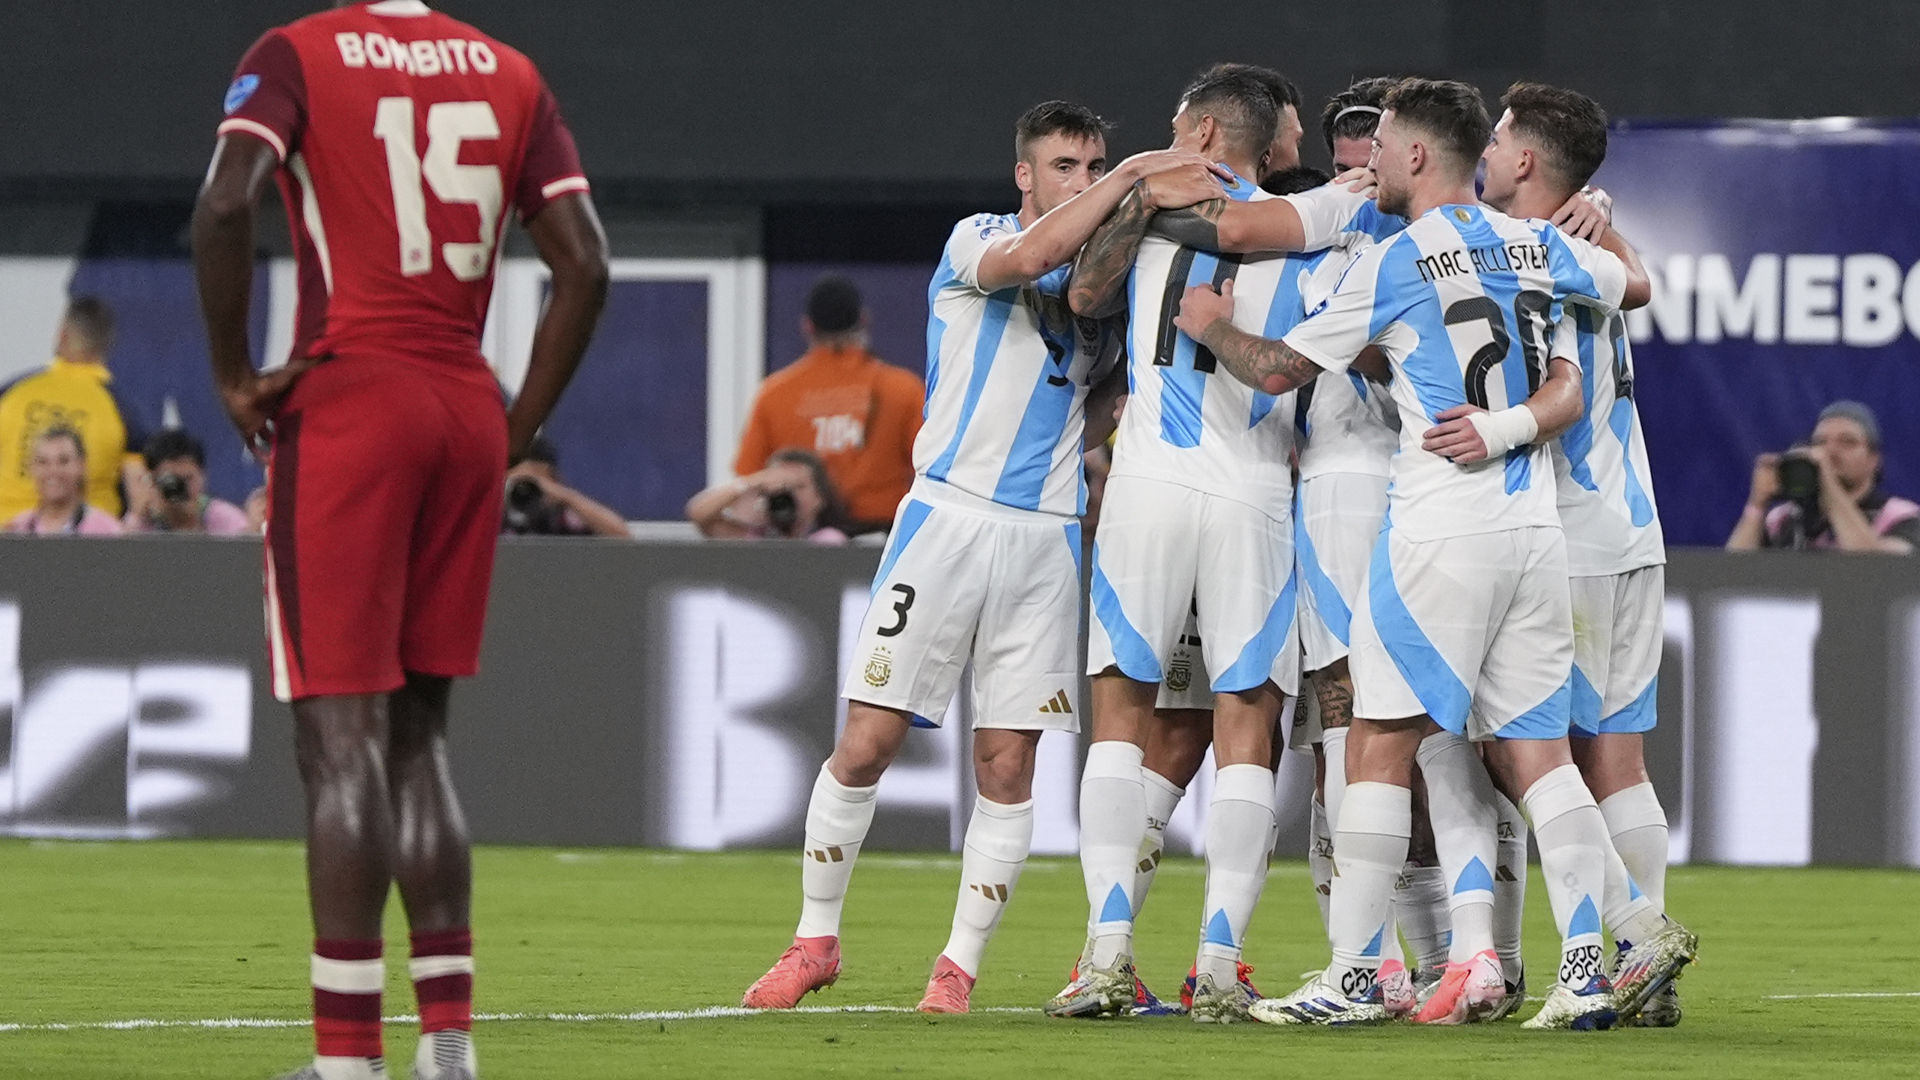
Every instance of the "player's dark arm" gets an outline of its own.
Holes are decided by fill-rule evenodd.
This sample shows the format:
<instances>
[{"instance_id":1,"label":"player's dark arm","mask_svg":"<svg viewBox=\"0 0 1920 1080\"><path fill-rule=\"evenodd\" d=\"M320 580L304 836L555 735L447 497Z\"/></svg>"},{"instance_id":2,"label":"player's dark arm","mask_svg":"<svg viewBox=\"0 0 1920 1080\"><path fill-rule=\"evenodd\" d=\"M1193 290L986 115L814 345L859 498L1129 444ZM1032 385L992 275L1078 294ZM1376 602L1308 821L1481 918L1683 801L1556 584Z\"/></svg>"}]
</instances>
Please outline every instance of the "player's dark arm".
<instances>
[{"instance_id":1,"label":"player's dark arm","mask_svg":"<svg viewBox=\"0 0 1920 1080\"><path fill-rule=\"evenodd\" d=\"M1185 246L1218 253L1298 252L1305 244L1305 228L1297 208L1285 199L1238 202L1226 199L1214 199L1176 210L1167 210L1156 214L1150 226L1151 232Z\"/></svg>"},{"instance_id":2,"label":"player's dark arm","mask_svg":"<svg viewBox=\"0 0 1920 1080\"><path fill-rule=\"evenodd\" d=\"M1217 293L1208 285L1192 286L1184 295L1175 325L1216 357L1217 361L1243 382L1263 392L1277 396L1310 382L1324 370L1320 365L1278 340L1264 338L1235 328L1230 321L1233 309L1232 280L1228 280Z\"/></svg>"},{"instance_id":3,"label":"player's dark arm","mask_svg":"<svg viewBox=\"0 0 1920 1080\"><path fill-rule=\"evenodd\" d=\"M1651 280L1637 252L1616 230L1609 226L1602 233L1598 241L1599 246L1619 257L1625 265L1627 274L1626 286L1621 306L1623 310L1638 309L1650 302L1652 291Z\"/></svg>"},{"instance_id":4,"label":"player's dark arm","mask_svg":"<svg viewBox=\"0 0 1920 1080\"><path fill-rule=\"evenodd\" d=\"M606 298L609 279L607 241L591 199L584 191L561 195L544 206L526 225L529 235L552 274L550 299L535 333L527 375L508 415L509 461L521 460L571 379L589 343Z\"/></svg>"},{"instance_id":5,"label":"player's dark arm","mask_svg":"<svg viewBox=\"0 0 1920 1080\"><path fill-rule=\"evenodd\" d=\"M1122 287L1133 265L1139 245L1154 214L1143 182L1133 187L1103 224L1098 227L1075 259L1068 287L1069 305L1077 315L1099 318L1117 313L1124 305Z\"/></svg>"},{"instance_id":6,"label":"player's dark arm","mask_svg":"<svg viewBox=\"0 0 1920 1080\"><path fill-rule=\"evenodd\" d=\"M280 164L276 152L267 142L245 133L233 133L219 138L211 167L197 199L191 227L193 258L202 314L207 330L215 384L231 420L249 442L260 433L278 400L314 361L304 357L264 376L255 371L250 355L248 324L254 268L254 221L261 190Z\"/></svg>"},{"instance_id":7,"label":"player's dark arm","mask_svg":"<svg viewBox=\"0 0 1920 1080\"><path fill-rule=\"evenodd\" d=\"M1085 430L1084 445L1089 448L1096 447L1111 437L1117 425L1117 412L1120 400L1127 393L1127 365L1123 362L1114 365L1105 378L1090 389L1085 404Z\"/></svg>"}]
</instances>

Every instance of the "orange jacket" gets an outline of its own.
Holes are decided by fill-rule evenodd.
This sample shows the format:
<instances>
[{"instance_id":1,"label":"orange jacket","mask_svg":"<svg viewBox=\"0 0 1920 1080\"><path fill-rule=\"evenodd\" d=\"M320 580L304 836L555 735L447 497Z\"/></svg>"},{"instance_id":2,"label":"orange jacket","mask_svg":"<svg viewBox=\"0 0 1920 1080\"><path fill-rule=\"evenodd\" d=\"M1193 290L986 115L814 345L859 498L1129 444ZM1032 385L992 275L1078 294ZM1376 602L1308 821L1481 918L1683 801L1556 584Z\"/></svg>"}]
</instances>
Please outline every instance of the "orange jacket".
<instances>
[{"instance_id":1,"label":"orange jacket","mask_svg":"<svg viewBox=\"0 0 1920 1080\"><path fill-rule=\"evenodd\" d=\"M774 452L794 448L807 450L820 457L855 523L888 524L913 481L912 445L921 425L925 391L922 379L861 349L813 349L790 366L766 378L757 396L735 461L735 474L744 476L761 470Z\"/></svg>"}]
</instances>

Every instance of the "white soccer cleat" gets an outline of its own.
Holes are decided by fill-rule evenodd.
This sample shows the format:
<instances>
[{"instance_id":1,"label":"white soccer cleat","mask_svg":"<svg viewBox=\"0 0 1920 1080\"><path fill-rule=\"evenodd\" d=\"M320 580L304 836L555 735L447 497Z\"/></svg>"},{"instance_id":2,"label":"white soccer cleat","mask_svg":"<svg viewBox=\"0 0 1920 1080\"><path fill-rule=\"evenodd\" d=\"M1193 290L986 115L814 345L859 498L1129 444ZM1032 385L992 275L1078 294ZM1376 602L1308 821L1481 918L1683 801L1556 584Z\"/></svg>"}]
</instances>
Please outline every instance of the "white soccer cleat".
<instances>
[{"instance_id":1,"label":"white soccer cleat","mask_svg":"<svg viewBox=\"0 0 1920 1080\"><path fill-rule=\"evenodd\" d=\"M1073 980L1049 1001L1043 1010L1049 1016L1065 1018L1083 1018L1130 1015L1136 1000L1136 976L1131 956L1122 952L1110 967L1102 968L1085 961L1078 965Z\"/></svg>"},{"instance_id":2,"label":"white soccer cleat","mask_svg":"<svg viewBox=\"0 0 1920 1080\"><path fill-rule=\"evenodd\" d=\"M1669 1028L1678 1026L1682 1018L1682 1011L1676 983L1671 981L1656 993L1643 1005L1638 1013L1626 1026L1654 1028Z\"/></svg>"},{"instance_id":3,"label":"white soccer cleat","mask_svg":"<svg viewBox=\"0 0 1920 1080\"><path fill-rule=\"evenodd\" d=\"M1495 1022L1503 1020L1515 1014L1526 1001L1526 979L1523 971L1518 982L1505 982L1505 992L1502 998L1486 1018L1487 1022Z\"/></svg>"},{"instance_id":4,"label":"white soccer cleat","mask_svg":"<svg viewBox=\"0 0 1920 1080\"><path fill-rule=\"evenodd\" d=\"M1594 976L1584 987L1577 991L1560 984L1555 985L1539 1012L1521 1025L1530 1030L1604 1030L1615 1026L1617 1018L1613 988L1605 976Z\"/></svg>"},{"instance_id":5,"label":"white soccer cleat","mask_svg":"<svg viewBox=\"0 0 1920 1080\"><path fill-rule=\"evenodd\" d=\"M1254 1020L1279 1025L1308 1026L1340 1026L1383 1023L1389 1019L1378 984L1369 985L1359 998L1351 998L1326 980L1322 972L1294 992L1283 997L1264 999L1250 1006L1248 1013Z\"/></svg>"},{"instance_id":6,"label":"white soccer cleat","mask_svg":"<svg viewBox=\"0 0 1920 1080\"><path fill-rule=\"evenodd\" d=\"M1622 1024L1630 1022L1660 990L1670 984L1683 968L1697 958L1698 936L1670 918L1659 932L1637 943L1617 958L1617 967L1614 979L1614 1007Z\"/></svg>"},{"instance_id":7,"label":"white soccer cleat","mask_svg":"<svg viewBox=\"0 0 1920 1080\"><path fill-rule=\"evenodd\" d=\"M1189 1014L1196 1023L1234 1023L1249 1019L1249 1008L1260 1000L1248 983L1238 978L1224 985L1218 984L1210 973L1198 973L1195 978Z\"/></svg>"}]
</instances>

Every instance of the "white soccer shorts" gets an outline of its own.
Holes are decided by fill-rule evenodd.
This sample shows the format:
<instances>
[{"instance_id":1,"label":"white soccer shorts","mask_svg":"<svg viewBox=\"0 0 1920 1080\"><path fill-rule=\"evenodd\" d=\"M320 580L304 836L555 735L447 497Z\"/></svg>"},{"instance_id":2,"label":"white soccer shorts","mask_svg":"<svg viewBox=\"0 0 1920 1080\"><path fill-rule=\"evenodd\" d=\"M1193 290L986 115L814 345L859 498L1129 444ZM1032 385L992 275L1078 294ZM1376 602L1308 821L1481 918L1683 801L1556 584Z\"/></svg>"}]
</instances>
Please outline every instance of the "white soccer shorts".
<instances>
[{"instance_id":1,"label":"white soccer shorts","mask_svg":"<svg viewBox=\"0 0 1920 1080\"><path fill-rule=\"evenodd\" d=\"M1087 671L1092 675L1114 666L1126 677L1142 682L1164 682L1171 676L1171 661L1189 609L1196 606L1202 658L1214 692L1243 692L1272 679L1287 695L1297 692L1295 585L1290 520L1272 518L1252 506L1174 484L1132 476L1109 478L1095 547Z\"/></svg>"},{"instance_id":2,"label":"white soccer shorts","mask_svg":"<svg viewBox=\"0 0 1920 1080\"><path fill-rule=\"evenodd\" d=\"M1295 545L1299 582L1299 616L1303 671L1318 671L1348 655L1352 615L1363 594L1367 571L1386 511L1388 477L1358 473L1328 473L1302 481L1296 501Z\"/></svg>"},{"instance_id":3,"label":"white soccer shorts","mask_svg":"<svg viewBox=\"0 0 1920 1080\"><path fill-rule=\"evenodd\" d=\"M841 694L847 699L909 712L916 726L938 727L971 659L974 727L1078 732L1078 628L1080 609L1080 528L1079 521L1004 507L937 484L919 481L898 510Z\"/></svg>"},{"instance_id":4,"label":"white soccer shorts","mask_svg":"<svg viewBox=\"0 0 1920 1080\"><path fill-rule=\"evenodd\" d=\"M1355 612L1350 660L1355 692L1354 715L1366 719L1396 719L1425 713L1444 728L1476 740L1494 738L1552 739L1567 736L1570 717L1573 629L1564 534L1557 527L1533 527L1422 542L1407 541L1389 525L1376 544L1369 571L1366 603Z\"/></svg>"},{"instance_id":5,"label":"white soccer shorts","mask_svg":"<svg viewBox=\"0 0 1920 1080\"><path fill-rule=\"evenodd\" d=\"M1201 710L1210 711L1214 709L1215 699L1205 664L1197 622L1197 605L1190 604L1184 624L1169 657L1164 679L1158 686L1155 709Z\"/></svg>"},{"instance_id":6,"label":"white soccer shorts","mask_svg":"<svg viewBox=\"0 0 1920 1080\"><path fill-rule=\"evenodd\" d=\"M1617 575L1572 578L1570 582L1574 632L1574 662L1571 710L1573 734L1585 736L1612 733L1643 733L1656 727L1657 679L1664 646L1664 565L1652 565Z\"/></svg>"}]
</instances>

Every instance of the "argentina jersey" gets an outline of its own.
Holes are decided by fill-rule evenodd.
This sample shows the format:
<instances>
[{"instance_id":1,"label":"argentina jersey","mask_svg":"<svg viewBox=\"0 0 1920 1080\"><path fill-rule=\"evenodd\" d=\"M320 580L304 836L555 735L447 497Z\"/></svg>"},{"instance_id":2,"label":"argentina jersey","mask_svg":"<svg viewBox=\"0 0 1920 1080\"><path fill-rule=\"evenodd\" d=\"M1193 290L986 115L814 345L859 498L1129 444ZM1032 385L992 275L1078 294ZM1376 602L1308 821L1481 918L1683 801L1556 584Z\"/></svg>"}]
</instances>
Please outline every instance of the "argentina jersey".
<instances>
[{"instance_id":1,"label":"argentina jersey","mask_svg":"<svg viewBox=\"0 0 1920 1080\"><path fill-rule=\"evenodd\" d=\"M1065 296L1070 267L1063 266L1035 282L988 293L979 288L978 267L989 244L1022 228L1016 215L981 214L961 221L954 228L929 286L928 355L924 423L914 443L913 458L917 474L1003 506L1066 517L1084 513L1085 489L1081 459L1085 396L1106 341L1102 323L1073 316Z\"/></svg>"},{"instance_id":2,"label":"argentina jersey","mask_svg":"<svg viewBox=\"0 0 1920 1080\"><path fill-rule=\"evenodd\" d=\"M1254 333L1277 338L1302 318L1302 289L1318 256L1213 255L1151 235L1142 241L1128 280L1128 401L1119 423L1111 474L1158 480L1252 505L1276 520L1290 515L1293 394L1274 396L1256 391L1219 366L1216 357L1173 325L1187 287L1232 281L1235 297L1234 325ZM1243 178L1226 191L1234 200L1273 198Z\"/></svg>"},{"instance_id":3,"label":"argentina jersey","mask_svg":"<svg viewBox=\"0 0 1920 1080\"><path fill-rule=\"evenodd\" d=\"M1654 499L1646 447L1635 403L1633 360L1623 317L1581 304L1569 304L1562 322L1574 324L1585 405L1583 415L1554 444L1558 505L1565 531L1571 575L1576 576L1613 575L1665 562L1664 539Z\"/></svg>"},{"instance_id":4,"label":"argentina jersey","mask_svg":"<svg viewBox=\"0 0 1920 1080\"><path fill-rule=\"evenodd\" d=\"M1288 345L1331 372L1342 373L1367 344L1379 345L1392 365L1394 400L1402 419L1399 449L1392 462L1389 516L1395 530L1412 542L1534 526L1558 526L1550 453L1544 444L1518 448L1500 458L1461 466L1422 448L1423 435L1440 413L1464 403L1496 412L1527 400L1547 375L1562 304L1571 296L1617 310L1625 288L1625 268L1616 257L1586 242L1566 237L1546 221L1514 219L1477 205L1447 205L1428 211L1398 235L1368 249L1350 267L1332 296L1285 338Z\"/></svg>"},{"instance_id":5,"label":"argentina jersey","mask_svg":"<svg viewBox=\"0 0 1920 1080\"><path fill-rule=\"evenodd\" d=\"M1370 382L1351 369L1343 375L1318 379L1297 390L1296 426L1299 438L1299 477L1302 481L1333 473L1354 473L1386 478L1399 438L1399 418L1387 386ZM1363 233L1324 253L1313 271L1303 305L1311 311L1330 295L1347 268L1374 239ZM1403 219L1387 218L1393 222L1404 228Z\"/></svg>"}]
</instances>

